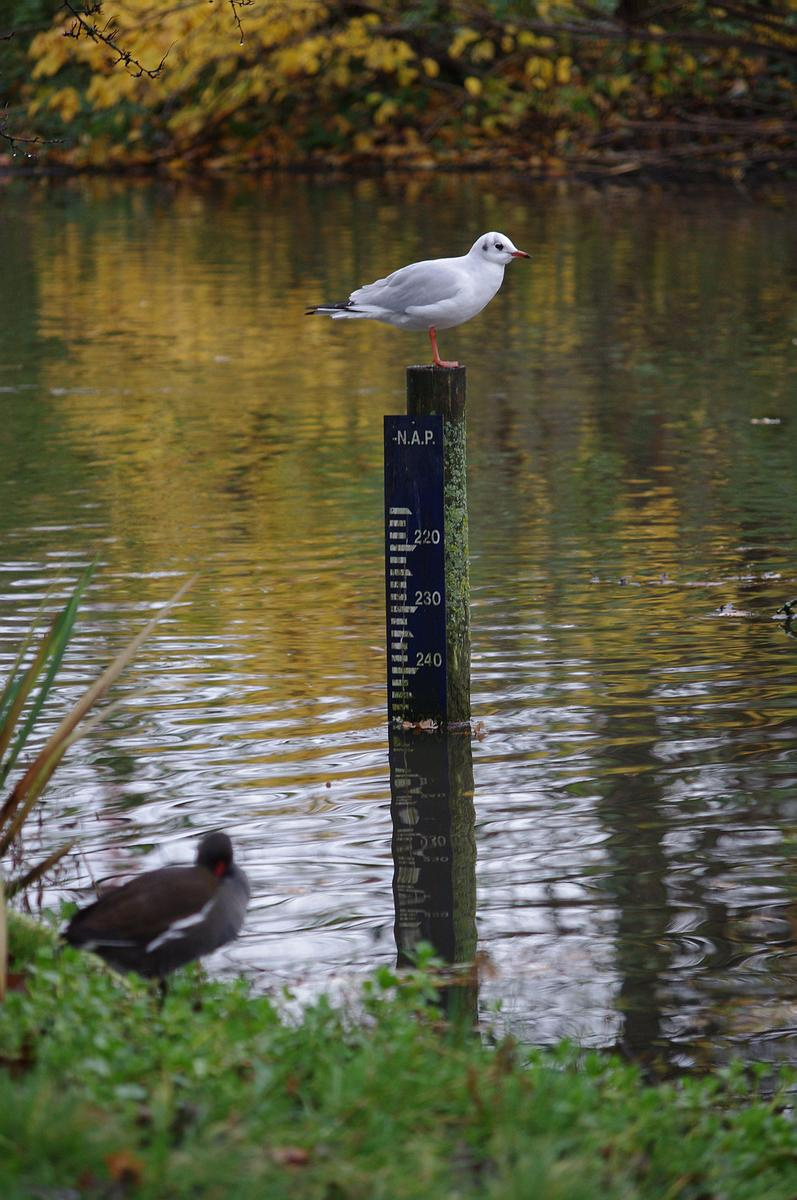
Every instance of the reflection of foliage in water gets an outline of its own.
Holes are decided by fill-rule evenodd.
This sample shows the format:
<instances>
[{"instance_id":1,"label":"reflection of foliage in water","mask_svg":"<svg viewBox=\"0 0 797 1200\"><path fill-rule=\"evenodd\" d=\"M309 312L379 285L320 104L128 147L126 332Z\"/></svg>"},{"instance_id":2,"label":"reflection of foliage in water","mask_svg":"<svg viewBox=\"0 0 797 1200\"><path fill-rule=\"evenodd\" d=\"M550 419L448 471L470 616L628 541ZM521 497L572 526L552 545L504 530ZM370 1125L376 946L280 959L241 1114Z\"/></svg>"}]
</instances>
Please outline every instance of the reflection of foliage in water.
<instances>
[{"instance_id":1,"label":"reflection of foliage in water","mask_svg":"<svg viewBox=\"0 0 797 1200\"><path fill-rule=\"evenodd\" d=\"M100 654L108 621L132 586L145 604L162 595L160 573L202 568L196 601L135 664L151 695L105 738L82 775L98 786L103 837L150 842L194 821L240 824L245 839L268 814L268 850L255 865L264 894L286 897L251 936L284 971L285 924L316 945L335 923L335 962L352 961L380 902L385 829L381 414L404 407L404 365L427 350L425 338L363 323L344 329L303 318L305 303L332 298L400 263L466 248L478 230L499 227L534 254L478 319L449 333L452 354L468 363L475 712L488 728L475 750L480 937L496 965L495 997L520 980L523 1029L542 1040L566 1031L603 1038L618 994L628 1008L627 1037L645 1037L652 1016L664 1035L690 1004L696 1029L732 1018L711 992L723 984L722 946L736 906L792 893L788 799L794 787L794 662L778 621L711 618L723 605L771 616L797 589L797 473L790 411L795 375L790 274L795 232L789 209L745 197L537 187L504 179L423 175L358 181L271 179L199 187L89 180L8 188L6 335L0 349L5 420L0 430L0 465L9 485L0 519L11 562L5 617L27 612L26 564L95 552L99 537L108 558L85 658ZM726 982L738 1007L751 995L750 979L737 967ZM766 956L766 987L787 994L786 970ZM718 945L695 964L690 938ZM121 778L118 745L123 742L133 765Z\"/></svg>"}]
</instances>

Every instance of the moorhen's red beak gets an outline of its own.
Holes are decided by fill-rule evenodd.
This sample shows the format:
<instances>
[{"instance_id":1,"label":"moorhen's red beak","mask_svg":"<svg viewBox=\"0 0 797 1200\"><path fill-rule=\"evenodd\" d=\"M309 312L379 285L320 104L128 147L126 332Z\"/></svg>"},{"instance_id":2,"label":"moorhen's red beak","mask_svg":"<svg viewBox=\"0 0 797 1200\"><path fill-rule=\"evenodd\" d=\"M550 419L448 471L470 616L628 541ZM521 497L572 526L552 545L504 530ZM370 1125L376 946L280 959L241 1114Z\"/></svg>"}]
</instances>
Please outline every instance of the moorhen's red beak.
<instances>
[{"instance_id":1,"label":"moorhen's red beak","mask_svg":"<svg viewBox=\"0 0 797 1200\"><path fill-rule=\"evenodd\" d=\"M523 258L527 259L531 257L529 254L521 250L516 250L512 252L512 257L519 258Z\"/></svg>"}]
</instances>

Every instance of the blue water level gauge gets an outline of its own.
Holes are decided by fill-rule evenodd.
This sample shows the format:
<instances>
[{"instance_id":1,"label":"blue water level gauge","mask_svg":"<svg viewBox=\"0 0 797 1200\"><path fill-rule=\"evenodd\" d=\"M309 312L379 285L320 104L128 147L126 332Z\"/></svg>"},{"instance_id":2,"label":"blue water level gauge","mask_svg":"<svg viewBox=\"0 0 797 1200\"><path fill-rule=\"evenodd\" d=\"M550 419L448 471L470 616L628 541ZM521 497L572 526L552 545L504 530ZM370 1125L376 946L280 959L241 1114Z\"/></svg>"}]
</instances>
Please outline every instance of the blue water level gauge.
<instances>
[{"instance_id":1,"label":"blue water level gauge","mask_svg":"<svg viewBox=\"0 0 797 1200\"><path fill-rule=\"evenodd\" d=\"M421 417L388 416L384 417L385 498L385 553L388 683L388 715L391 722L446 721L446 640L443 419L439 414Z\"/></svg>"}]
</instances>

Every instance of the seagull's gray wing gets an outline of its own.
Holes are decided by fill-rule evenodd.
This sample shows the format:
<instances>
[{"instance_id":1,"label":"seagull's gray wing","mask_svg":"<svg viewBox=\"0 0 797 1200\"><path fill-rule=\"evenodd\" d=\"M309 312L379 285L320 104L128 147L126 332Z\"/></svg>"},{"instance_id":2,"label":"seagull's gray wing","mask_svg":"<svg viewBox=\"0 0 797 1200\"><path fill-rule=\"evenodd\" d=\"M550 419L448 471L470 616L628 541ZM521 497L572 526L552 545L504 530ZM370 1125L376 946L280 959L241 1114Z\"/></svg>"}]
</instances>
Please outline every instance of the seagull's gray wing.
<instances>
[{"instance_id":1,"label":"seagull's gray wing","mask_svg":"<svg viewBox=\"0 0 797 1200\"><path fill-rule=\"evenodd\" d=\"M359 288L351 294L350 302L357 305L373 306L396 314L403 313L412 308L422 308L452 299L463 286L462 274L456 267L441 260L429 260L408 265L373 283Z\"/></svg>"}]
</instances>

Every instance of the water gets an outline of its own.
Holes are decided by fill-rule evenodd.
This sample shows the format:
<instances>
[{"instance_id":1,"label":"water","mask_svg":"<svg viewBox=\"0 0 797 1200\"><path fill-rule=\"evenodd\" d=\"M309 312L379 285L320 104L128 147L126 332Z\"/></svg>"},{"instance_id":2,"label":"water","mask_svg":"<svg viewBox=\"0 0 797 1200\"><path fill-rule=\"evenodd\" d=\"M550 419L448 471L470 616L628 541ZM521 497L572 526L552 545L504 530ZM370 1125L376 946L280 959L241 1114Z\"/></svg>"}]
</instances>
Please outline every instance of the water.
<instances>
[{"instance_id":1,"label":"water","mask_svg":"<svg viewBox=\"0 0 797 1200\"><path fill-rule=\"evenodd\" d=\"M540 1044L565 1036L689 1067L739 1056L797 1060L797 865L797 642L776 611L797 594L797 436L792 416L797 364L794 294L797 232L789 203L716 192L693 194L539 186L498 178L449 177L362 181L278 179L192 186L136 182L5 183L1 202L0 477L0 652L3 667L50 584L61 595L95 554L101 561L62 680L65 706L187 575L200 572L189 600L157 629L115 691L124 704L69 755L48 792L42 825L26 835L29 853L79 833L81 847L44 898L87 895L92 879L191 858L197 833L220 824L233 834L256 897L242 940L209 962L214 971L247 971L260 987L344 991L376 964L396 961L393 852L403 854L401 796L392 808L385 718L381 415L404 410L403 366L429 357L423 336L303 317L303 310L412 259L464 250L481 230L498 227L534 257L511 267L499 298L473 323L440 336L441 353L468 363L474 715L473 768L458 745L453 805L429 800L420 872L456 920L439 939L480 956L482 1020ZM454 871L431 852L438 836L454 845Z\"/></svg>"}]
</instances>

